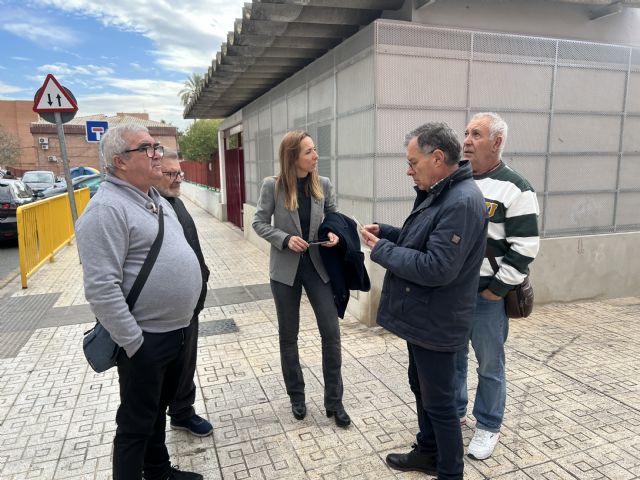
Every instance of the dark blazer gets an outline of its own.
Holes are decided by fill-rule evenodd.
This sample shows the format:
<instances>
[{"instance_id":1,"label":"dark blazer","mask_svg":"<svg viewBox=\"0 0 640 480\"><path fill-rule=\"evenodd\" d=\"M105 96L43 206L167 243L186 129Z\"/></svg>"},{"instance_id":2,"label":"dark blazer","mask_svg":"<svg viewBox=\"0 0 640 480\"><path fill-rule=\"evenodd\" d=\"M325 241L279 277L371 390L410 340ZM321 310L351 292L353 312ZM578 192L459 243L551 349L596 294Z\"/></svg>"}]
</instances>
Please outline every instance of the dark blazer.
<instances>
[{"instance_id":1,"label":"dark blazer","mask_svg":"<svg viewBox=\"0 0 640 480\"><path fill-rule=\"evenodd\" d=\"M355 221L345 215L338 212L332 212L326 214L318 232L318 238L323 239L328 238L328 233L333 232L341 239L335 247L329 248L320 247L320 255L329 276L339 317L343 319L350 296L350 290L370 291L370 280L364 264L364 254L361 250L359 235Z\"/></svg>"},{"instance_id":2,"label":"dark blazer","mask_svg":"<svg viewBox=\"0 0 640 480\"><path fill-rule=\"evenodd\" d=\"M205 262L199 241L197 230L194 221L181 200L174 197L164 197L172 206L183 229L186 240L192 248L197 257L200 266L202 277L202 284L201 293L194 311L194 316L198 315L204 307L207 291L207 282L210 276L210 272Z\"/></svg>"}]
</instances>

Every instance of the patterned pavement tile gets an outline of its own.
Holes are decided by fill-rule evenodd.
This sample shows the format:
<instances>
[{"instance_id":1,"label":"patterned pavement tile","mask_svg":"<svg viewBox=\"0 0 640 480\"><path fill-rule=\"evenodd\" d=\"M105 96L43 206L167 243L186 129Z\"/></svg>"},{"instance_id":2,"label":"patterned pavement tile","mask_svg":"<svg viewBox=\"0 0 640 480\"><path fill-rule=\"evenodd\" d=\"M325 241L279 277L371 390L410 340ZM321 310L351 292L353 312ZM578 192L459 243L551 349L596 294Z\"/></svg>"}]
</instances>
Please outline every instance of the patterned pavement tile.
<instances>
[{"instance_id":1,"label":"patterned pavement tile","mask_svg":"<svg viewBox=\"0 0 640 480\"><path fill-rule=\"evenodd\" d=\"M241 231L214 220L202 210L188 204L198 226L205 256L212 271L209 287L211 294L200 317L203 333L199 339L196 411L214 423L214 435L202 439L168 428L167 443L174 465L202 473L207 480L251 479L409 479L427 478L420 473L392 471L383 460L389 452L408 452L417 430L414 397L408 386L406 343L378 327L366 328L347 313L341 324L343 355L344 404L353 421L348 429L340 429L324 412L320 335L307 297L302 298L299 343L308 412L304 421L294 420L281 376L277 320L269 284L267 256L242 239ZM623 480L640 478L640 378L636 352L640 334L640 297L624 299L538 306L531 318L511 321L507 353L508 400L500 442L491 458L481 462L465 458L465 480ZM114 370L98 375L88 368L80 348L82 335L93 322L82 291L82 277L75 247L65 249L30 278L28 290L11 281L0 292L6 310L10 305L13 317L0 316L0 479L111 479L111 454L119 396L118 377ZM477 382L473 352L469 359L469 421L462 431L467 446L473 434L472 406Z\"/></svg>"}]
</instances>

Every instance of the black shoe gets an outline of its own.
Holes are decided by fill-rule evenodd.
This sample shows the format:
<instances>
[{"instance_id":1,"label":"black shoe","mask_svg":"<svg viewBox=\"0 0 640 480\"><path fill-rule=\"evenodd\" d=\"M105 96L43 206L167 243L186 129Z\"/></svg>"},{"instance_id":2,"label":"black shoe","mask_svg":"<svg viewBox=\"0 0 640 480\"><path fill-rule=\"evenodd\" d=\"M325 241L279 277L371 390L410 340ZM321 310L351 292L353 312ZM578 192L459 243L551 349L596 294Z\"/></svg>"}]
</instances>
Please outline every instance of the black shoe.
<instances>
[{"instance_id":1,"label":"black shoe","mask_svg":"<svg viewBox=\"0 0 640 480\"><path fill-rule=\"evenodd\" d=\"M349 416L343 408L339 410L326 410L326 414L329 418L333 416L335 420L336 425L340 427L345 428L349 426L351 422L351 420Z\"/></svg>"},{"instance_id":2,"label":"black shoe","mask_svg":"<svg viewBox=\"0 0 640 480\"><path fill-rule=\"evenodd\" d=\"M167 480L203 480L203 476L200 474L192 472L182 471L178 470L178 466L171 466L171 468Z\"/></svg>"},{"instance_id":3,"label":"black shoe","mask_svg":"<svg viewBox=\"0 0 640 480\"><path fill-rule=\"evenodd\" d=\"M293 415L297 420L301 420L305 418L307 411L306 406L304 401L300 402L293 402L291 406Z\"/></svg>"},{"instance_id":4,"label":"black shoe","mask_svg":"<svg viewBox=\"0 0 640 480\"><path fill-rule=\"evenodd\" d=\"M197 415L195 415L185 420L176 420L172 418L170 422L170 425L172 429L188 431L195 436L202 437L210 435L213 431L213 427L209 421Z\"/></svg>"},{"instance_id":5,"label":"black shoe","mask_svg":"<svg viewBox=\"0 0 640 480\"><path fill-rule=\"evenodd\" d=\"M392 453L386 456L386 462L388 466L394 469L402 471L417 471L432 475L437 475L437 459L435 455L421 453L417 451L417 445L413 443L411 452L404 454Z\"/></svg>"}]
</instances>

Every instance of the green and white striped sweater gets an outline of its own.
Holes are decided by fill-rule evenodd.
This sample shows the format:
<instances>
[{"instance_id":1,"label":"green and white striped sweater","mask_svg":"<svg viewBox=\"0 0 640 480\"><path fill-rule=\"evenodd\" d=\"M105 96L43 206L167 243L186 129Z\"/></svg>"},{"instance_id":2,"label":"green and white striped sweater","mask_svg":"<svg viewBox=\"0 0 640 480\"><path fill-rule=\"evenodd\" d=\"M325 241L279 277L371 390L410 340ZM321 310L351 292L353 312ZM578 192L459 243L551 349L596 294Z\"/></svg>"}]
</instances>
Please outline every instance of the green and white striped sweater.
<instances>
[{"instance_id":1,"label":"green and white striped sweater","mask_svg":"<svg viewBox=\"0 0 640 480\"><path fill-rule=\"evenodd\" d=\"M517 172L502 162L496 169L486 174L473 177L485 198L489 219L488 237L487 244L492 250L500 269L495 276L488 258L484 259L480 273L479 291L489 288L495 294L503 296L515 286L521 283L529 271L528 265L533 261L539 250L539 241L538 222L539 208L535 192L527 180Z\"/></svg>"}]
</instances>

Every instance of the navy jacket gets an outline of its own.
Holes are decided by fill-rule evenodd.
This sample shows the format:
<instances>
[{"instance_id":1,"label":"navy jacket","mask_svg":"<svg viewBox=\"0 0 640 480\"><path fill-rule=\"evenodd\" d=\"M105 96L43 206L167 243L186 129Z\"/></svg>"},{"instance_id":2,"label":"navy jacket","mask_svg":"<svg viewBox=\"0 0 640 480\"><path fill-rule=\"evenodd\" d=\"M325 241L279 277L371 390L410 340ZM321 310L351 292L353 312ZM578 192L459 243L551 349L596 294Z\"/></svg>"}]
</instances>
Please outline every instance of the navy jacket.
<instances>
[{"instance_id":1,"label":"navy jacket","mask_svg":"<svg viewBox=\"0 0 640 480\"><path fill-rule=\"evenodd\" d=\"M401 229L387 225L380 225L380 239L371 252L371 259L387 269L383 286L377 320L378 324L412 344L436 351L458 351L468 343L472 314L476 300L480 267L484 257L487 231L487 217L484 197L472 178L472 170L468 161L463 161L454 173L437 184L428 192L418 190L414 207Z\"/></svg>"},{"instance_id":2,"label":"navy jacket","mask_svg":"<svg viewBox=\"0 0 640 480\"><path fill-rule=\"evenodd\" d=\"M338 212L331 212L326 214L324 219L319 228L318 239L327 239L329 231L334 233L341 239L336 246L331 248L319 247L322 261L329 276L339 317L343 319L350 296L350 290L370 291L370 280L364 264L364 254L361 250L359 234L354 220Z\"/></svg>"}]
</instances>

